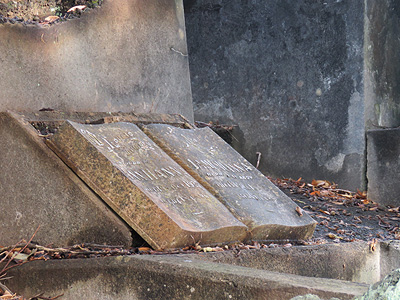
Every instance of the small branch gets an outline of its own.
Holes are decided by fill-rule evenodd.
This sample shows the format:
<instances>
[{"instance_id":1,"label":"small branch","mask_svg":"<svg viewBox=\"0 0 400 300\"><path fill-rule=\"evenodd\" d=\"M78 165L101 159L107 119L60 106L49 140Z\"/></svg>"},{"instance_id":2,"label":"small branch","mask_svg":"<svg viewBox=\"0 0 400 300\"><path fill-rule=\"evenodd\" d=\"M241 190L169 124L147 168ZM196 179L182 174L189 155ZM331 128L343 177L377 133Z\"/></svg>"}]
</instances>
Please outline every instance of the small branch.
<instances>
[{"instance_id":1,"label":"small branch","mask_svg":"<svg viewBox=\"0 0 400 300\"><path fill-rule=\"evenodd\" d=\"M189 54L185 54L180 51L175 49L172 47L170 47L170 50L179 54L182 56L187 57L188 55Z\"/></svg>"},{"instance_id":2,"label":"small branch","mask_svg":"<svg viewBox=\"0 0 400 300\"><path fill-rule=\"evenodd\" d=\"M13 294L11 291L11 290L8 289L4 284L0 283L0 289L4 291L5 293L7 290L8 293Z\"/></svg>"},{"instance_id":3,"label":"small branch","mask_svg":"<svg viewBox=\"0 0 400 300\"><path fill-rule=\"evenodd\" d=\"M256 169L260 168L259 167L261 156L262 155L261 152L256 152L257 157L258 156L256 165Z\"/></svg>"},{"instance_id":4,"label":"small branch","mask_svg":"<svg viewBox=\"0 0 400 300\"><path fill-rule=\"evenodd\" d=\"M10 267L8 267L11 262L14 258L15 256L23 252L31 242L38 231L40 227L40 224L37 229L36 229L34 233L31 237L30 239L21 250L18 251L17 254L13 254L10 258L6 264L0 272L0 276L2 274L13 267L18 266L24 264L22 263L18 264ZM15 245L11 251L17 248L16 246L20 243L17 243L17 245ZM2 261L5 259L3 258L1 261ZM4 256L7 257L8 255Z\"/></svg>"}]
</instances>

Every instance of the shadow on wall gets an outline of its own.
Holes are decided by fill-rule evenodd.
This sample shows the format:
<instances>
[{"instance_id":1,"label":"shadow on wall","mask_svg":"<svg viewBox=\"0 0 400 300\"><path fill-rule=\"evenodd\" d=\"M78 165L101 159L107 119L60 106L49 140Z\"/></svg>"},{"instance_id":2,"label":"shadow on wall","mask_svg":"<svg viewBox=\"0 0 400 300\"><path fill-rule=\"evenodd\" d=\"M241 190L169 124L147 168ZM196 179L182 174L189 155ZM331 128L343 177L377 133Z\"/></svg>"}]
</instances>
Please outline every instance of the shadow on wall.
<instances>
[{"instance_id":1,"label":"shadow on wall","mask_svg":"<svg viewBox=\"0 0 400 300\"><path fill-rule=\"evenodd\" d=\"M302 178L306 180L325 179L338 183L341 187L351 189L365 189L365 152L363 69L364 3L360 0L354 1L329 1L321 2L278 0L234 1L184 0L194 112L197 120L206 122L218 120L222 123L238 126L244 135L239 150L251 163L256 163L256 152L262 153L260 168L265 174L275 177Z\"/></svg>"}]
</instances>

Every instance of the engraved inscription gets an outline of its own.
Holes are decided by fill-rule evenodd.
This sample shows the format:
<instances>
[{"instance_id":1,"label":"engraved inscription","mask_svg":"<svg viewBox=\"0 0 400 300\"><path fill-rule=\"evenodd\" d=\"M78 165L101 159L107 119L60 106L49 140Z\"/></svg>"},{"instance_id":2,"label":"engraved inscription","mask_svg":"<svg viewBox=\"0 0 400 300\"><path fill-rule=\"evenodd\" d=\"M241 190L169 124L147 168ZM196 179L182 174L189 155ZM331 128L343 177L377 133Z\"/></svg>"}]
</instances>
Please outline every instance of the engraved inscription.
<instances>
[{"instance_id":1,"label":"engraved inscription","mask_svg":"<svg viewBox=\"0 0 400 300\"><path fill-rule=\"evenodd\" d=\"M47 143L90 187L94 191L128 224L150 244L157 249L179 248L200 240L205 245L235 241L243 241L246 235L246 226L233 216L231 212L198 182L173 160L135 125L131 123L115 123L96 125L85 125L67 121Z\"/></svg>"},{"instance_id":2,"label":"engraved inscription","mask_svg":"<svg viewBox=\"0 0 400 300\"><path fill-rule=\"evenodd\" d=\"M198 129L185 129L159 124L152 124L144 127L151 137L162 142L169 151L179 158L178 162L195 172L207 184L208 188L213 189L215 193L236 217L248 226L252 232L252 238L257 240L295 238L310 237L315 227L315 222L309 217L304 215L300 218L294 209L298 206L276 187L254 167L221 139L210 128Z\"/></svg>"},{"instance_id":3,"label":"engraved inscription","mask_svg":"<svg viewBox=\"0 0 400 300\"><path fill-rule=\"evenodd\" d=\"M198 198L208 199L211 196L200 192L195 193L195 198L191 193L187 193L192 189L204 189L201 185L192 178L177 165L172 165L164 161L160 162L158 157L160 153L156 150L156 146L151 140L147 140L137 136L137 133L123 130L117 127L112 130L112 134L92 126L91 128L80 129L81 134L108 157L125 175L129 179L134 182L139 182L143 184L143 190L160 196L158 198L161 202L185 213L183 206L188 203L197 204L195 209L190 212L195 215L199 215L203 213L198 204ZM192 140L187 142L195 143L197 141ZM205 162L209 168L211 163ZM156 160L150 158L157 157ZM153 163L156 161L160 163Z\"/></svg>"}]
</instances>

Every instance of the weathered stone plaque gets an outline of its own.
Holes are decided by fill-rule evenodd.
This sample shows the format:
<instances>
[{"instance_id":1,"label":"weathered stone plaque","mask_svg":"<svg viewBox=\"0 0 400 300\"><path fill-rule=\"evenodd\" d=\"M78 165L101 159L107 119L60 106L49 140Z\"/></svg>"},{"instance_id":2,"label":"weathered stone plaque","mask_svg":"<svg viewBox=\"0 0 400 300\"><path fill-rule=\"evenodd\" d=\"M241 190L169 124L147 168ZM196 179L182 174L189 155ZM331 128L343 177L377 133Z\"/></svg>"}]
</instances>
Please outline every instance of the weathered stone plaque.
<instances>
[{"instance_id":1,"label":"weathered stone plaque","mask_svg":"<svg viewBox=\"0 0 400 300\"><path fill-rule=\"evenodd\" d=\"M144 131L154 140L181 165L218 198L238 219L250 228L251 239L256 240L306 239L311 237L317 223L306 214L296 211L297 205L262 174L209 128L193 129L183 129L168 125L160 124L152 124L144 127Z\"/></svg>"},{"instance_id":2,"label":"weathered stone plaque","mask_svg":"<svg viewBox=\"0 0 400 300\"><path fill-rule=\"evenodd\" d=\"M245 238L247 227L239 221L210 193L164 152L135 125L131 123L116 123L97 125L84 125L68 121L59 130L48 142L49 146L119 215L154 248L159 249L177 248L199 242L203 245L239 241Z\"/></svg>"}]
</instances>

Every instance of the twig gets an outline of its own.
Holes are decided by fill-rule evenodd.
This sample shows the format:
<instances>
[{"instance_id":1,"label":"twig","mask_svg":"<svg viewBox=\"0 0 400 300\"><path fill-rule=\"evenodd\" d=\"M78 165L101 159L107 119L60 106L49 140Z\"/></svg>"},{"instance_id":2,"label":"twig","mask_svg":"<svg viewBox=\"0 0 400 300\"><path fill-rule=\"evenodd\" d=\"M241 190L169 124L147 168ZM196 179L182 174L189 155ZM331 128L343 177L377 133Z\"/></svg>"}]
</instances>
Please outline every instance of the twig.
<instances>
[{"instance_id":1,"label":"twig","mask_svg":"<svg viewBox=\"0 0 400 300\"><path fill-rule=\"evenodd\" d=\"M4 284L0 283L0 289L1 289L5 292L6 291L12 295L14 293L10 292L12 291L8 289Z\"/></svg>"},{"instance_id":2,"label":"twig","mask_svg":"<svg viewBox=\"0 0 400 300\"><path fill-rule=\"evenodd\" d=\"M14 258L17 255L23 252L26 248L31 242L38 231L40 227L40 224L37 229L36 229L34 233L31 237L30 239L21 250L17 252L17 254L11 256L7 263L6 264L0 272L0 274L2 274L6 271L10 269L16 266L14 266L7 268L8 266ZM18 266L24 264L22 263L18 264L16 265ZM16 246L13 248L16 249ZM17 244L19 244L18 242ZM2 260L3 262L3 259Z\"/></svg>"},{"instance_id":3,"label":"twig","mask_svg":"<svg viewBox=\"0 0 400 300\"><path fill-rule=\"evenodd\" d=\"M256 169L260 168L259 167L261 156L262 155L261 152L256 152L257 157L258 156L257 160Z\"/></svg>"},{"instance_id":4,"label":"twig","mask_svg":"<svg viewBox=\"0 0 400 300\"><path fill-rule=\"evenodd\" d=\"M185 54L180 51L175 49L172 47L170 47L170 50L179 54L182 56L187 57L188 55L189 54Z\"/></svg>"},{"instance_id":5,"label":"twig","mask_svg":"<svg viewBox=\"0 0 400 300\"><path fill-rule=\"evenodd\" d=\"M40 225L39 225L32 236L31 237L30 239L22 249L19 253L22 253L32 241L34 237L37 233L40 228Z\"/></svg>"},{"instance_id":6,"label":"twig","mask_svg":"<svg viewBox=\"0 0 400 300\"><path fill-rule=\"evenodd\" d=\"M88 247L99 248L121 248L125 247L121 245L119 246L105 245L97 244L85 243L81 245L86 248Z\"/></svg>"}]
</instances>

